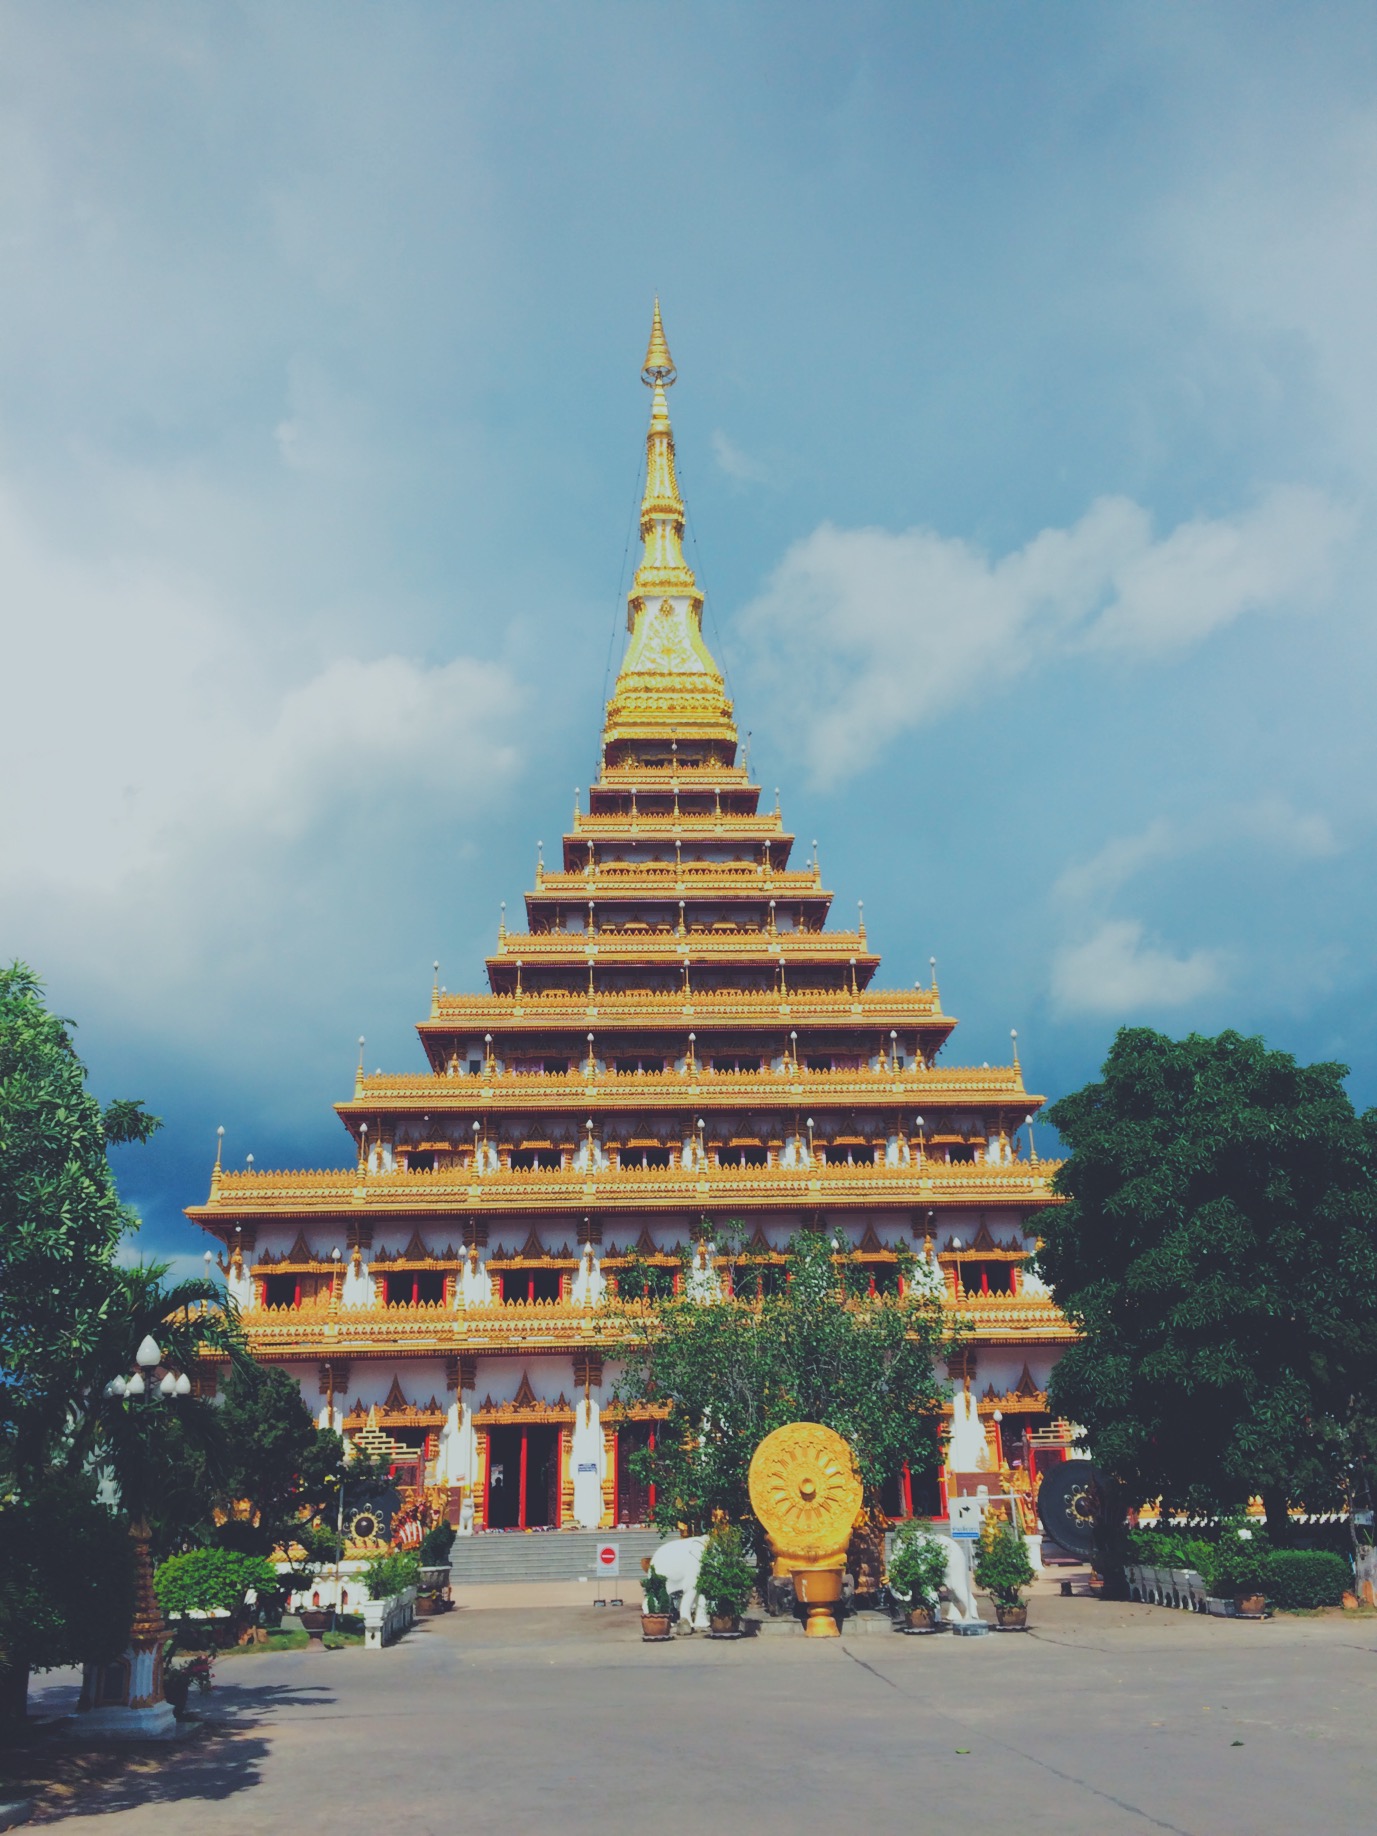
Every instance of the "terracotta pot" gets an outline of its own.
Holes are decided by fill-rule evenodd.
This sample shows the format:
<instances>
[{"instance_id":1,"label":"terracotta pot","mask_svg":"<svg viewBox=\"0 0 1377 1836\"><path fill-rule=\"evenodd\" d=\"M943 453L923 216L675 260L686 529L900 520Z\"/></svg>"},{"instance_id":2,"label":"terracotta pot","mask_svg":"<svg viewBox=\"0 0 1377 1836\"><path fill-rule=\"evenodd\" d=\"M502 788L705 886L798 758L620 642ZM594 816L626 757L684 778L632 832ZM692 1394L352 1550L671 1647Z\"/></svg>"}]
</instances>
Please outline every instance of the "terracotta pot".
<instances>
[{"instance_id":1,"label":"terracotta pot","mask_svg":"<svg viewBox=\"0 0 1377 1836\"><path fill-rule=\"evenodd\" d=\"M1261 1593L1236 1596L1236 1616L1251 1619L1261 1619L1265 1614L1265 1598Z\"/></svg>"},{"instance_id":2,"label":"terracotta pot","mask_svg":"<svg viewBox=\"0 0 1377 1836\"><path fill-rule=\"evenodd\" d=\"M650 1614L642 1613L641 1618L643 1642L662 1642L670 1639L672 1635L671 1628L672 1624L670 1616L666 1614Z\"/></svg>"},{"instance_id":3,"label":"terracotta pot","mask_svg":"<svg viewBox=\"0 0 1377 1836\"><path fill-rule=\"evenodd\" d=\"M1026 1629L1028 1609L1026 1604L1006 1605L996 1603L995 1608L997 1627L1002 1630L1013 1631L1021 1631Z\"/></svg>"},{"instance_id":4,"label":"terracotta pot","mask_svg":"<svg viewBox=\"0 0 1377 1836\"><path fill-rule=\"evenodd\" d=\"M711 1633L720 1636L734 1635L740 1633L741 1621L739 1614L712 1614L710 1618Z\"/></svg>"},{"instance_id":5,"label":"terracotta pot","mask_svg":"<svg viewBox=\"0 0 1377 1836\"><path fill-rule=\"evenodd\" d=\"M933 1607L920 1605L909 1609L907 1616L908 1630L920 1633L931 1633L939 1630L938 1609Z\"/></svg>"},{"instance_id":6,"label":"terracotta pot","mask_svg":"<svg viewBox=\"0 0 1377 1836\"><path fill-rule=\"evenodd\" d=\"M335 1615L332 1608L305 1608L298 1613L303 1628L308 1633L310 1641L309 1650L324 1650L323 1634L333 1628Z\"/></svg>"}]
</instances>

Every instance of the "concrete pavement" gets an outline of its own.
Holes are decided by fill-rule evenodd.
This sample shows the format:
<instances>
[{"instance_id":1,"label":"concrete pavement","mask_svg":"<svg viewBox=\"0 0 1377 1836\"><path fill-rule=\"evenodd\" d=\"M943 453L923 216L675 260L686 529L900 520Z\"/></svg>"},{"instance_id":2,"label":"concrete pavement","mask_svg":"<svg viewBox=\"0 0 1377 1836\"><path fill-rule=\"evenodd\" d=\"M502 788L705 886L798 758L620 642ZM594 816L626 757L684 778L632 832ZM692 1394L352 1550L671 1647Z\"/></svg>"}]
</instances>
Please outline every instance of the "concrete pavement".
<instances>
[{"instance_id":1,"label":"concrete pavement","mask_svg":"<svg viewBox=\"0 0 1377 1836\"><path fill-rule=\"evenodd\" d=\"M1261 1836L1319 1829L1341 1836L1371 1829L1377 1796L1377 1618L1353 1616L1243 1623L1038 1591L1029 1634L970 1639L874 1636L825 1642L780 1637L722 1644L695 1635L666 1646L641 1645L635 1612L581 1607L455 1613L419 1624L402 1644L384 1652L280 1653L223 1660L210 1704L217 1725L156 1768L123 1776L70 1815L99 1814L109 1836L255 1836L279 1832L419 1836L463 1830L619 1835L653 1825L659 1832L970 1831Z\"/></svg>"}]
</instances>

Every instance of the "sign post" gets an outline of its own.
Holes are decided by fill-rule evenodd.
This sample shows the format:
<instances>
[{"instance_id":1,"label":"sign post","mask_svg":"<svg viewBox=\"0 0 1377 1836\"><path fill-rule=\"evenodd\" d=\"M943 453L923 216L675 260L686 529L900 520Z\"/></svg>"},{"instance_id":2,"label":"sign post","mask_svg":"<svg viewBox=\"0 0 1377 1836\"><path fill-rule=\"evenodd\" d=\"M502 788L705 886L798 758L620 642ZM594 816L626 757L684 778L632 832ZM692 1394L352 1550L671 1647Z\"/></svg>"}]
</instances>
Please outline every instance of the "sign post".
<instances>
[{"instance_id":1,"label":"sign post","mask_svg":"<svg viewBox=\"0 0 1377 1836\"><path fill-rule=\"evenodd\" d=\"M612 1542L600 1542L596 1548L595 1559L599 1592L594 1601L595 1605L609 1605L605 1590L605 1581L609 1578L615 1580L619 1578L619 1544ZM614 1596L609 1603L618 1606L624 1604L619 1596Z\"/></svg>"}]
</instances>

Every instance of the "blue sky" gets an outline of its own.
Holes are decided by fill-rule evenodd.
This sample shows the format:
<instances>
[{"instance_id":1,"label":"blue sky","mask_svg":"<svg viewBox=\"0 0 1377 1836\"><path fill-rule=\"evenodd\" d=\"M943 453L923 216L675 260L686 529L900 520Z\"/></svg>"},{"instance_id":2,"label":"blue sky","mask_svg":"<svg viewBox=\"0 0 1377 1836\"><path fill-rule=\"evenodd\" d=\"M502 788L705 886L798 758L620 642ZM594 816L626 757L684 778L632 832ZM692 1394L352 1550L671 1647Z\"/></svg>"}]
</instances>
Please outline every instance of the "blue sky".
<instances>
[{"instance_id":1,"label":"blue sky","mask_svg":"<svg viewBox=\"0 0 1377 1836\"><path fill-rule=\"evenodd\" d=\"M1373 568L1377 555L1377 17L1368 6L818 5L65 4L0 5L0 604L8 694L0 736L0 952L30 960L79 1030L100 1093L142 1096L168 1127L118 1164L149 1249L198 1250L179 1208L203 1197L218 1123L234 1162L335 1164L345 1143L328 1105L348 1089L360 1032L372 1064L411 1069L434 957L449 988L476 986L502 898L513 908L593 763L648 406L636 375L657 290L681 378L671 402L709 624L761 777L821 856L843 920L860 897L889 982L912 983L935 953L959 1059L1002 1061L1016 1025L1031 1084L1053 1097L1092 1076L1118 1023L1255 1031L1301 1055L1350 1062L1355 1101L1375 1102Z\"/></svg>"}]
</instances>

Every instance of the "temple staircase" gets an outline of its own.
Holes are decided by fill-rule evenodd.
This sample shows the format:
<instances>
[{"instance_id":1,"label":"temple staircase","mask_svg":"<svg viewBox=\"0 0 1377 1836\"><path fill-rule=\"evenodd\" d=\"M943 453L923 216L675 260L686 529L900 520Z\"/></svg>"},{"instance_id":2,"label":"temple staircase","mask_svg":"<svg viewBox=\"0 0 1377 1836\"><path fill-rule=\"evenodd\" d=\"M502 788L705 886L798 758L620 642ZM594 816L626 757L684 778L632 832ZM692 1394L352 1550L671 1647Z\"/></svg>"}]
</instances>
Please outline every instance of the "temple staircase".
<instances>
[{"instance_id":1,"label":"temple staircase","mask_svg":"<svg viewBox=\"0 0 1377 1836\"><path fill-rule=\"evenodd\" d=\"M634 1589L641 1575L641 1557L650 1556L666 1539L654 1529L638 1528L592 1532L580 1531L489 1532L456 1539L451 1557L453 1587L592 1579L597 1571L596 1550L603 1543L615 1543L619 1550L620 1581Z\"/></svg>"}]
</instances>

